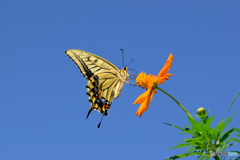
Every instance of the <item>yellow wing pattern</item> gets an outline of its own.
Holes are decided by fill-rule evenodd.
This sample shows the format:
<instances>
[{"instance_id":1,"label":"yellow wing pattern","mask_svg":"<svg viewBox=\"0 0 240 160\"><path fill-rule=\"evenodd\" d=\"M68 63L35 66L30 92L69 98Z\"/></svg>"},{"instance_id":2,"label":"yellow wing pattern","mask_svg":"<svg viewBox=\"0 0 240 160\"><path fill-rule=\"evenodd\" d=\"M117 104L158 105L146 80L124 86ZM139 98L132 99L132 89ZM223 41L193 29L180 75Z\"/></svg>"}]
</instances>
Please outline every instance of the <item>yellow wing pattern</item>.
<instances>
[{"instance_id":1,"label":"yellow wing pattern","mask_svg":"<svg viewBox=\"0 0 240 160\"><path fill-rule=\"evenodd\" d=\"M87 116L87 119L92 110L96 110L103 114L103 117L107 115L114 97L117 98L119 95L123 86L123 85L126 81L128 75L127 73L127 69L126 67L121 70L117 67L108 61L100 57L85 51L74 49L72 49L65 52L75 63L76 64L83 75L88 81L86 88L87 88L87 94L89 97L89 101L91 104L91 106Z\"/></svg>"}]
</instances>

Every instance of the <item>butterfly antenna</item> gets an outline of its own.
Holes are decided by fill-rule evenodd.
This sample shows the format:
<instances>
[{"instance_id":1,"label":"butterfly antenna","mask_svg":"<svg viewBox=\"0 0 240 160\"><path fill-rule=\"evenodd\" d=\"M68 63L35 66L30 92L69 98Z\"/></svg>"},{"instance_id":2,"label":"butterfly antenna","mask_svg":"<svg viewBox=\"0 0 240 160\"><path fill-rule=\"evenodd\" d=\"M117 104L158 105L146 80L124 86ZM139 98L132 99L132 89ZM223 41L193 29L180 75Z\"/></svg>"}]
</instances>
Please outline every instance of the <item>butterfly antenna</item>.
<instances>
[{"instance_id":1,"label":"butterfly antenna","mask_svg":"<svg viewBox=\"0 0 240 160\"><path fill-rule=\"evenodd\" d=\"M133 58L131 61L132 62L129 62L126 66L126 67L132 63L133 62Z\"/></svg>"},{"instance_id":2,"label":"butterfly antenna","mask_svg":"<svg viewBox=\"0 0 240 160\"><path fill-rule=\"evenodd\" d=\"M123 67L125 67L124 62L124 54L123 49L119 49L122 51L122 57Z\"/></svg>"},{"instance_id":3,"label":"butterfly antenna","mask_svg":"<svg viewBox=\"0 0 240 160\"><path fill-rule=\"evenodd\" d=\"M105 116L105 112L104 112L100 121L98 125L98 128L100 128L100 126L104 116Z\"/></svg>"}]
</instances>

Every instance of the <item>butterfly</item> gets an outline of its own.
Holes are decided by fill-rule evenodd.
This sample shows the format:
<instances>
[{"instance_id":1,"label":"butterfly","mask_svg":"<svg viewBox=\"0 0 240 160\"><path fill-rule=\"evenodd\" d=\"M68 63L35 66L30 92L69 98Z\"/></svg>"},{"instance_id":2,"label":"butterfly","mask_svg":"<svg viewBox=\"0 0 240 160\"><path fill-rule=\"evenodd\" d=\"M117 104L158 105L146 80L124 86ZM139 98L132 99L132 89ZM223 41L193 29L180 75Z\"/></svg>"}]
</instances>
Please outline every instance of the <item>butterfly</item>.
<instances>
[{"instance_id":1,"label":"butterfly","mask_svg":"<svg viewBox=\"0 0 240 160\"><path fill-rule=\"evenodd\" d=\"M110 62L98 56L88 52L82 50L74 49L70 49L65 52L75 63L78 67L82 74L88 81L86 86L87 90L87 94L89 98L89 101L91 104L88 114L87 113L87 118L93 110L96 110L103 114L102 118L108 114L108 111L110 108L114 97L116 100L120 94L124 83L128 83L130 84L127 80L129 76L127 67L120 69ZM99 128L102 120L101 118L100 124L99 122L98 128Z\"/></svg>"}]
</instances>

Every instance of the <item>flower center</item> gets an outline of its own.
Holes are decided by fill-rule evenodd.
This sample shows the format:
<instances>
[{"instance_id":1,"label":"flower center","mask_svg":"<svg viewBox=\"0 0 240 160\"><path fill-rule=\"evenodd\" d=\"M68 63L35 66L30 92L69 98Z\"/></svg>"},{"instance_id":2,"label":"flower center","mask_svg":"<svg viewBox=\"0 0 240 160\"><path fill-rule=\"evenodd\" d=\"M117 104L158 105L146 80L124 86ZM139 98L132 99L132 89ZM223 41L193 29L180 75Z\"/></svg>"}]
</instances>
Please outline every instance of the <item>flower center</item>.
<instances>
[{"instance_id":1,"label":"flower center","mask_svg":"<svg viewBox=\"0 0 240 160\"><path fill-rule=\"evenodd\" d=\"M147 83L146 80L147 76L145 72L141 72L140 75L139 73L136 79L137 86L139 87L139 86L143 88L144 89L148 88L147 87Z\"/></svg>"}]
</instances>

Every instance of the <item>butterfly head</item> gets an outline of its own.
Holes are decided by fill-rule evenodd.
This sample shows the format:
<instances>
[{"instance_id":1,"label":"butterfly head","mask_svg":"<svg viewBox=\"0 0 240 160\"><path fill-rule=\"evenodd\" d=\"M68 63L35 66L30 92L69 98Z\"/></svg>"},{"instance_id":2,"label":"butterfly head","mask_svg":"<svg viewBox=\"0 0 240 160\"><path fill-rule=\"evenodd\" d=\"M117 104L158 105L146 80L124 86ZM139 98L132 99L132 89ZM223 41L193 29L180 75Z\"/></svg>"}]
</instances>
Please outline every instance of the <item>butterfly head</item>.
<instances>
[{"instance_id":1,"label":"butterfly head","mask_svg":"<svg viewBox=\"0 0 240 160\"><path fill-rule=\"evenodd\" d=\"M123 79L126 80L127 80L127 77L129 77L128 70L128 69L129 68L126 67L122 68L122 69L120 73Z\"/></svg>"}]
</instances>

